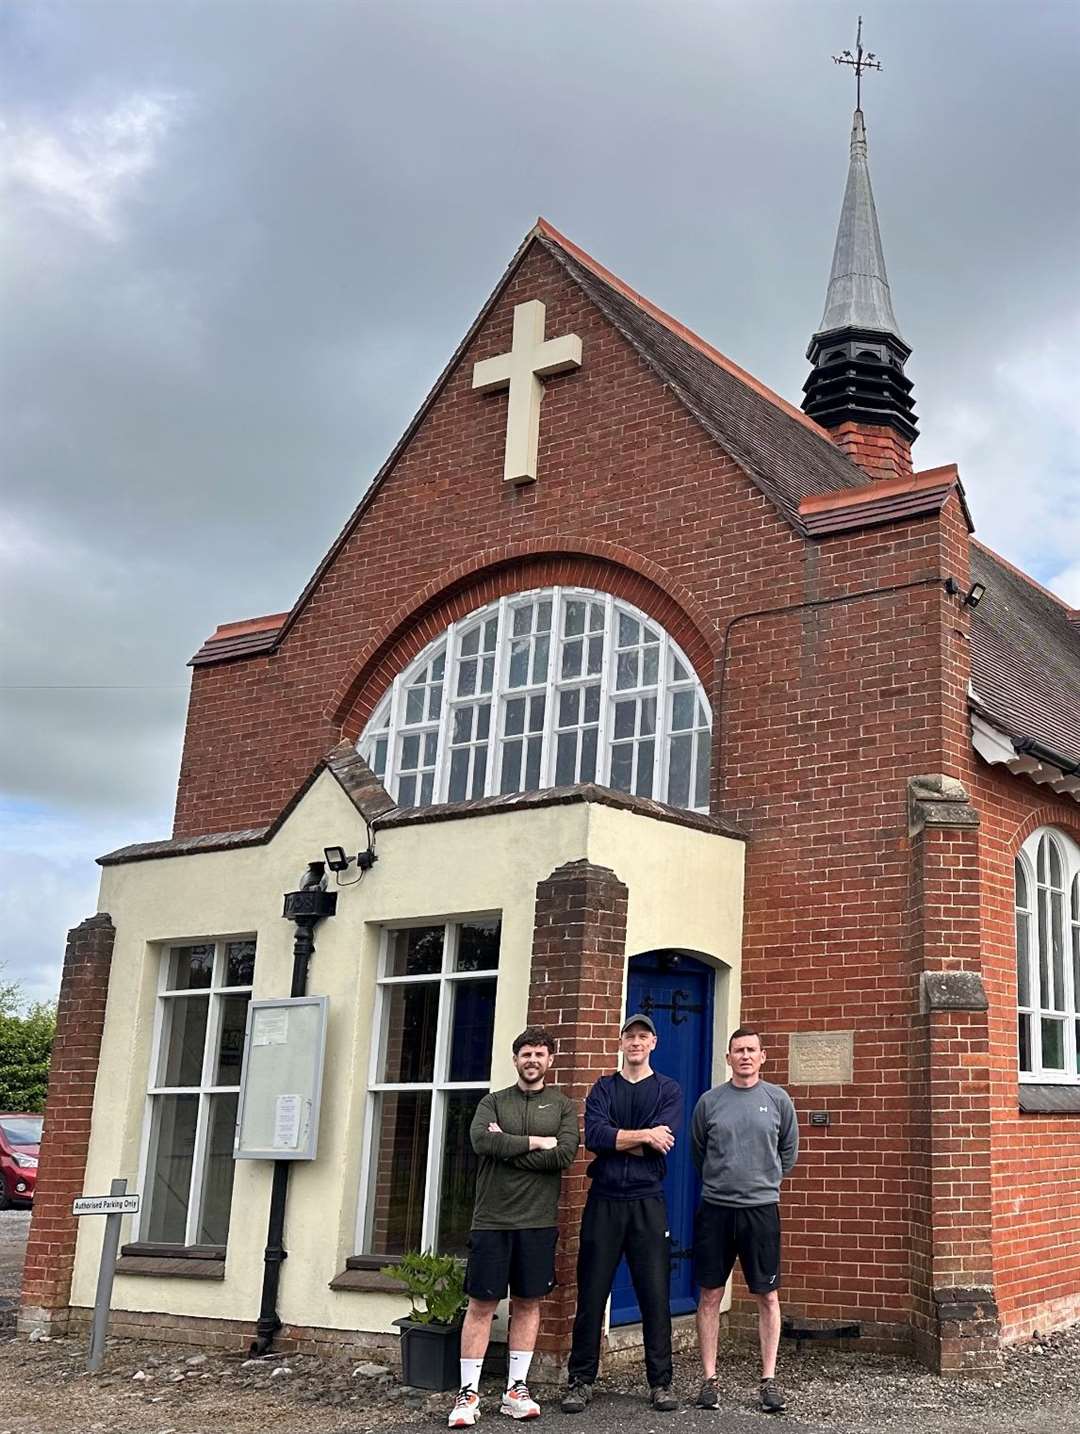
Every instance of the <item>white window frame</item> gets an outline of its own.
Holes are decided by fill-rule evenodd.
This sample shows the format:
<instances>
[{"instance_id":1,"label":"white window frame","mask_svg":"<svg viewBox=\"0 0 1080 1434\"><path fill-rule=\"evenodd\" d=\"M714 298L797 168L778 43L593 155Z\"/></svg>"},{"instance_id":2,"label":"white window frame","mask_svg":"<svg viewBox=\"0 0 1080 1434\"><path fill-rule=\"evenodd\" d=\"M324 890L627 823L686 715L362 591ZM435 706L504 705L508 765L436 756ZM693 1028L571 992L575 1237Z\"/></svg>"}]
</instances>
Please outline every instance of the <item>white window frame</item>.
<instances>
[{"instance_id":1,"label":"white window frame","mask_svg":"<svg viewBox=\"0 0 1080 1434\"><path fill-rule=\"evenodd\" d=\"M690 731L691 767L688 810L708 811L707 803L696 803L697 771L702 747L707 755L710 743L700 743L695 734L711 730L712 716L706 693L688 658L659 623L629 603L594 589L557 586L527 590L500 598L457 621L430 643L396 678L367 725L356 746L395 799L399 800L400 749L403 736L405 695L410 684L441 652L446 657L433 798L434 805L449 801L451 725L455 706L481 701L480 695L456 697L461 634L495 615L498 622L484 795L492 795L500 791L506 703L514 698L544 695L545 706L538 790L553 787L556 762L556 709L561 690L587 685L586 675L563 680L560 675L564 603L574 599L605 605L603 660L598 678L601 691L595 783L610 786L615 706L623 698L655 696L656 708L651 798L668 801L672 737L670 715L675 692L692 691L696 712L705 712L705 729L696 720ZM508 683L513 609L547 599L553 604L547 668L544 678L510 690ZM624 613L659 636L659 669L655 686L621 690L616 687L618 615ZM376 762L376 747L381 738L386 740L386 762ZM678 680L674 677L676 661L688 675Z\"/></svg>"},{"instance_id":2,"label":"white window frame","mask_svg":"<svg viewBox=\"0 0 1080 1434\"><path fill-rule=\"evenodd\" d=\"M1014 883L1014 906L1017 924L1025 916L1028 929L1028 986L1030 1001L1026 1006L1019 1003L1019 981L1017 988L1018 1018L1028 1017L1031 1071L1019 1069L1019 1032L1017 1048L1018 1075L1021 1083L1080 1085L1080 863L1080 842L1059 828L1043 827L1029 835L1016 856L1016 863L1023 870L1028 894L1028 906L1021 907ZM1052 940L1052 916L1049 909L1057 892L1061 895L1062 929L1062 988L1059 1007L1046 1003L1041 976L1044 953L1049 986L1055 986ZM1064 1070L1042 1066L1042 1024L1044 1019L1063 1021ZM1049 848L1055 848L1061 861L1062 887L1051 887ZM1049 908L1045 926L1051 946L1046 952L1042 952L1039 917L1041 902ZM1039 849L1047 841L1047 882L1039 881Z\"/></svg>"},{"instance_id":3,"label":"white window frame","mask_svg":"<svg viewBox=\"0 0 1080 1434\"><path fill-rule=\"evenodd\" d=\"M425 1178L424 1203L420 1250L435 1250L439 1225L446 1097L449 1092L475 1090L478 1100L491 1089L490 1068L487 1081L452 1082L446 1079L450 1052L450 1018L454 984L475 981L495 982L497 1003L498 984L502 967L502 912L491 911L442 919L437 917L394 923L383 928L380 945L363 1136L360 1188L354 1249L359 1253L370 1254L369 1222L373 1212L373 1187L378 1096L384 1093L430 1093L432 1097ZM385 1082L378 1079L383 1052L390 993L395 986L437 983L440 987L432 1081L426 1082ZM430 928L444 926L442 963L438 972L420 975L390 976L387 971L391 935L400 930ZM500 926L500 962L494 968L472 972L456 972L453 968L457 954L460 926L496 920Z\"/></svg>"},{"instance_id":4,"label":"white window frame","mask_svg":"<svg viewBox=\"0 0 1080 1434\"><path fill-rule=\"evenodd\" d=\"M226 947L235 942L252 942L258 944L255 933L241 933L219 937L196 937L173 940L157 946L158 979L147 1093L145 1101L137 1189L145 1194L137 1225L137 1240L168 1245L175 1242L151 1241L149 1232L152 1212L151 1157L154 1145L155 1104L158 1097L174 1095L195 1095L199 1098L184 1240L186 1247L201 1244L197 1237L201 1221L211 1096L239 1093L242 1060L238 1065L236 1085L220 1085L215 1081L225 998L252 994L253 985L230 986L223 983L227 968ZM172 1086L160 1084L170 1002L206 996L209 1006L200 1079L198 1086ZM184 988L169 987L169 975L174 951L187 947L212 946L216 947L210 987Z\"/></svg>"}]
</instances>

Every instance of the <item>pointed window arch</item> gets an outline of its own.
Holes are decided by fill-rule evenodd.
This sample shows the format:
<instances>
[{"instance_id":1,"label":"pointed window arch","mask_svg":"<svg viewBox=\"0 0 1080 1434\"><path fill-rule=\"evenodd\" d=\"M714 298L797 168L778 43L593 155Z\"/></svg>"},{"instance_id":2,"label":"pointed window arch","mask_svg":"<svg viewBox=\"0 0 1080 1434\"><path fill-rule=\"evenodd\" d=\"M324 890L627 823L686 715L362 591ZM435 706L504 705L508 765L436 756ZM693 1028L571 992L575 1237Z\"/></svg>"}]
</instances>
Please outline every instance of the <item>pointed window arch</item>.
<instances>
[{"instance_id":1,"label":"pointed window arch","mask_svg":"<svg viewBox=\"0 0 1080 1434\"><path fill-rule=\"evenodd\" d=\"M359 739L358 750L401 806L419 806L592 782L699 811L708 811L711 714L704 690L685 654L661 627L640 610L601 591L554 586L506 596L452 624L397 677Z\"/></svg>"}]
</instances>

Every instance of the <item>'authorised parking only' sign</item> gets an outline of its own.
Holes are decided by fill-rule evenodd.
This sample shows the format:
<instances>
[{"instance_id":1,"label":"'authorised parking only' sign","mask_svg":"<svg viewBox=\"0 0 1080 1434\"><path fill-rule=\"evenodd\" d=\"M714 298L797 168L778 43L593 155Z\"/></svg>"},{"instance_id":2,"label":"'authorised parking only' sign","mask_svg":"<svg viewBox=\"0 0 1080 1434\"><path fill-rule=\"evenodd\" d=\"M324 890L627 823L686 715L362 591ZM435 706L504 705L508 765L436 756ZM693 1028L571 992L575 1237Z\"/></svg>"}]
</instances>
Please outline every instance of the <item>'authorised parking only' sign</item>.
<instances>
[{"instance_id":1,"label":"'authorised parking only' sign","mask_svg":"<svg viewBox=\"0 0 1080 1434\"><path fill-rule=\"evenodd\" d=\"M140 1211L140 1196L137 1194L112 1196L87 1196L76 1198L73 1203L73 1216L124 1214L134 1214Z\"/></svg>"}]
</instances>

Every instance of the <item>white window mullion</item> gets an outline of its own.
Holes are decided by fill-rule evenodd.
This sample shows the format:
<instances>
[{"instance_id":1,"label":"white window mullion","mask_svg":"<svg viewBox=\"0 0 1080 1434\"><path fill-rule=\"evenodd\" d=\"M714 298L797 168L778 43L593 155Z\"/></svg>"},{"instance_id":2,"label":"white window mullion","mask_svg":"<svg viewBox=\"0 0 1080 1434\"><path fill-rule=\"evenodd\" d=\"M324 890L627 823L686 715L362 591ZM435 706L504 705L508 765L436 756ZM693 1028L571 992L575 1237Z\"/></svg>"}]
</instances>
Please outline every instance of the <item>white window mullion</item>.
<instances>
[{"instance_id":1,"label":"white window mullion","mask_svg":"<svg viewBox=\"0 0 1080 1434\"><path fill-rule=\"evenodd\" d=\"M600 702L597 741L597 767L596 780L599 785L610 785L611 754L609 736L613 725L613 702L616 640L614 602L610 595L604 595L604 641L600 677Z\"/></svg>"},{"instance_id":2,"label":"white window mullion","mask_svg":"<svg viewBox=\"0 0 1080 1434\"><path fill-rule=\"evenodd\" d=\"M368 1248L369 1241L368 1218L372 1207L371 1190L373 1175L373 1150L375 1131L375 1109L379 1096L370 1090L370 1084L365 1104L362 1132L361 1163L355 1226L354 1249L358 1251Z\"/></svg>"},{"instance_id":3,"label":"white window mullion","mask_svg":"<svg viewBox=\"0 0 1080 1434\"><path fill-rule=\"evenodd\" d=\"M559 664L558 650L561 643L562 615L562 587L556 586L550 590L552 607L549 637L548 662L544 688L545 698L545 711L542 737L539 785L541 790L554 786L555 758L555 714Z\"/></svg>"},{"instance_id":4,"label":"white window mullion","mask_svg":"<svg viewBox=\"0 0 1080 1434\"><path fill-rule=\"evenodd\" d=\"M187 1245L199 1244L198 1237L201 1214L206 1153L206 1144L208 1136L210 1097L202 1092L199 1097L187 1215L185 1241Z\"/></svg>"},{"instance_id":5,"label":"white window mullion","mask_svg":"<svg viewBox=\"0 0 1080 1434\"><path fill-rule=\"evenodd\" d=\"M139 1212L135 1222L135 1239L140 1242L149 1239L150 1200L145 1196L148 1194L149 1160L156 1101L153 1096L148 1094L144 1103L142 1134L140 1144L136 1190L144 1193Z\"/></svg>"},{"instance_id":6,"label":"white window mullion","mask_svg":"<svg viewBox=\"0 0 1080 1434\"><path fill-rule=\"evenodd\" d=\"M450 766L451 702L456 686L457 649L459 624L453 622L447 632L444 653L444 670L436 755L436 766L433 799L434 804L446 803L447 799Z\"/></svg>"},{"instance_id":7,"label":"white window mullion","mask_svg":"<svg viewBox=\"0 0 1080 1434\"><path fill-rule=\"evenodd\" d=\"M438 1228L439 1201L444 1140L444 1119L445 1095L436 1087L432 1087L432 1093L424 1208L421 1237L421 1250L427 1251L436 1249Z\"/></svg>"},{"instance_id":8,"label":"white window mullion","mask_svg":"<svg viewBox=\"0 0 1080 1434\"><path fill-rule=\"evenodd\" d=\"M668 723L667 677L669 657L669 643L666 631L660 627L660 640L656 694L654 766L652 788L653 799L667 801L667 767L666 754Z\"/></svg>"},{"instance_id":9,"label":"white window mullion","mask_svg":"<svg viewBox=\"0 0 1080 1434\"><path fill-rule=\"evenodd\" d=\"M498 621L491 698L491 706L484 795L492 795L497 791L499 766L501 754L502 695L505 683L504 666L509 660L509 644L507 640L508 603L506 597L501 597L498 606Z\"/></svg>"},{"instance_id":10,"label":"white window mullion","mask_svg":"<svg viewBox=\"0 0 1080 1434\"><path fill-rule=\"evenodd\" d=\"M387 733L387 760L386 783L388 792L395 801L397 800L398 776L400 765L400 755L398 751L399 707L403 674L398 674L394 679L391 689Z\"/></svg>"}]
</instances>

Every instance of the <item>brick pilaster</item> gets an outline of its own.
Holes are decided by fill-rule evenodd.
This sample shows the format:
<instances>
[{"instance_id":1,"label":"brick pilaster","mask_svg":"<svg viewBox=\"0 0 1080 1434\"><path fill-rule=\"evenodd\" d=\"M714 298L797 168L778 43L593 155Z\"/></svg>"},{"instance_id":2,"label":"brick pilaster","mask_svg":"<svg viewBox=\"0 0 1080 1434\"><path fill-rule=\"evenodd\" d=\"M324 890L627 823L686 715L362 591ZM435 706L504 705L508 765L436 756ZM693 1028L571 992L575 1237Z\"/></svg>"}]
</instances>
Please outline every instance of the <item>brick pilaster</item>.
<instances>
[{"instance_id":1,"label":"brick pilaster","mask_svg":"<svg viewBox=\"0 0 1080 1434\"><path fill-rule=\"evenodd\" d=\"M981 975L978 819L961 784L944 777L915 778L910 784L917 925L920 1012L915 1025L915 1070L923 1110L922 1175L916 1200L924 1229L913 1250L913 1320L920 1356L941 1373L981 1374L995 1367L1000 1350L992 1248L991 1057L988 1006Z\"/></svg>"},{"instance_id":2,"label":"brick pilaster","mask_svg":"<svg viewBox=\"0 0 1080 1434\"><path fill-rule=\"evenodd\" d=\"M71 1213L72 1200L81 1194L89 1146L93 1102L115 932L110 915L103 913L90 917L68 933L50 1071L40 1163L24 1269L19 1324L22 1329L47 1328L61 1333L66 1327L75 1250L77 1222Z\"/></svg>"},{"instance_id":3,"label":"brick pilaster","mask_svg":"<svg viewBox=\"0 0 1080 1434\"><path fill-rule=\"evenodd\" d=\"M582 860L561 866L537 886L528 1022L550 1028L558 1039L557 1083L582 1106L592 1082L613 1068L623 1001L627 889L612 870ZM580 1223L586 1195L585 1158L583 1152L563 1177L556 1291L545 1302L537 1348L547 1364L556 1365L568 1354L576 1298L576 1263Z\"/></svg>"}]
</instances>

